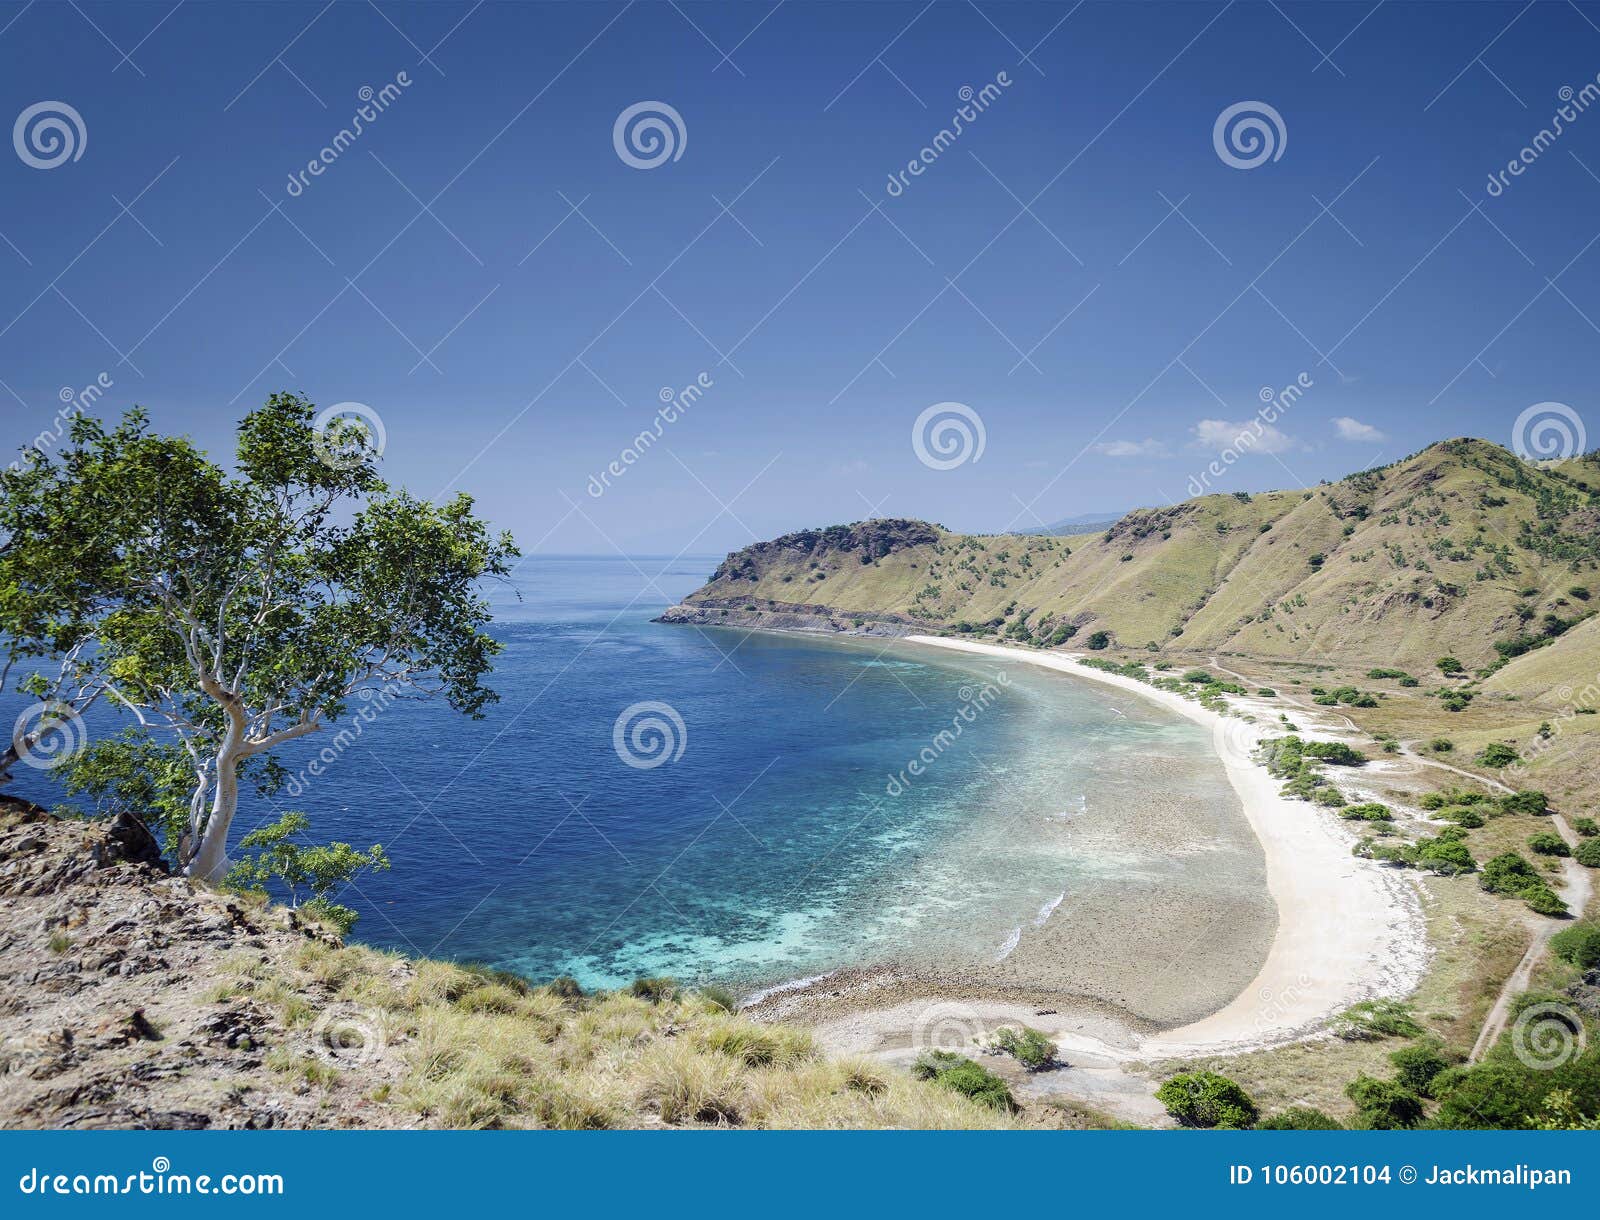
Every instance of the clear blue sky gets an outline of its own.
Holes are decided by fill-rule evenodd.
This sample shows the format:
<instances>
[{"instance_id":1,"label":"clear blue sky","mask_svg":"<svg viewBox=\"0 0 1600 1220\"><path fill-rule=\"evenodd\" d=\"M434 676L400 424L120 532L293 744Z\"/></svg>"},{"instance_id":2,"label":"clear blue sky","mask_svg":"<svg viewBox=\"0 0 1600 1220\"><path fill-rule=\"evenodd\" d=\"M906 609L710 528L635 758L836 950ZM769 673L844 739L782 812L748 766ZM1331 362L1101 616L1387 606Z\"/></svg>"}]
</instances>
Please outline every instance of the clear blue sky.
<instances>
[{"instance_id":1,"label":"clear blue sky","mask_svg":"<svg viewBox=\"0 0 1600 1220\"><path fill-rule=\"evenodd\" d=\"M542 552L723 550L788 529L877 515L913 515L976 531L1178 499L1229 425L1252 418L1261 388L1313 382L1261 447L1215 485L1229 491L1316 482L1460 433L1508 442L1518 413L1541 400L1570 403L1600 440L1600 104L1582 115L1496 198L1486 184L1600 68L1600 4L1539 3L1011 4L611 3L36 3L0 5L0 84L6 124L39 100L69 103L88 132L80 158L46 170L0 154L0 402L12 444L47 428L62 389L110 376L109 406L145 403L161 425L225 450L234 420L275 388L372 406L387 428L386 475L424 494L466 487L493 519ZM943 400L968 404L985 425L982 459L939 471L918 460L910 436L919 412ZM612 143L616 116L638 101L668 102L687 128L680 158L643 171L625 164ZM1249 170L1226 165L1213 144L1213 121L1238 101L1268 102L1287 131L1280 157ZM686 386L704 371L713 387L599 499L584 488L655 415L660 388ZM404 71L412 84L298 197L288 179L351 122L362 86L378 88ZM897 197L887 181L951 122L964 88L1004 74L1011 84Z\"/></svg>"}]
</instances>

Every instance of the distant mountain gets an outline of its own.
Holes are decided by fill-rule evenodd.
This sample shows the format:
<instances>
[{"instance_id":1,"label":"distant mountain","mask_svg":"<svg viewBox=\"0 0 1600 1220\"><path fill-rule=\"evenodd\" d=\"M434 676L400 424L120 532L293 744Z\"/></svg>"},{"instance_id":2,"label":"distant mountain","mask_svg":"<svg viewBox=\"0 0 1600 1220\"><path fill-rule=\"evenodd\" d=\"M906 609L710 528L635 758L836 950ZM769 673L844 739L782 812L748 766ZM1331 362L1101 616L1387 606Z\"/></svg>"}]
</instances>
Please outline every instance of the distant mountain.
<instances>
[{"instance_id":1,"label":"distant mountain","mask_svg":"<svg viewBox=\"0 0 1600 1220\"><path fill-rule=\"evenodd\" d=\"M1431 674L1439 657L1452 653L1473 669L1502 665L1496 684L1524 692L1518 671L1540 671L1535 685L1596 675L1600 657L1600 623L1571 633L1600 603L1600 462L1592 455L1552 464L1530 464L1486 440L1443 441L1402 461L1308 490L1210 495L1162 508L1135 509L1091 537L1070 540L1054 535L959 535L918 521L872 521L793 534L734 553L673 617L735 625L798 625L889 633L934 628L1035 643L1078 644L1103 631L1112 644L1368 666L1402 666ZM1083 517L1054 527L1082 530Z\"/></svg>"},{"instance_id":2,"label":"distant mountain","mask_svg":"<svg viewBox=\"0 0 1600 1220\"><path fill-rule=\"evenodd\" d=\"M1051 524L1014 531L1019 534L1030 536L1071 536L1089 533L1110 526L1121 520L1125 513L1089 513L1063 519Z\"/></svg>"}]
</instances>

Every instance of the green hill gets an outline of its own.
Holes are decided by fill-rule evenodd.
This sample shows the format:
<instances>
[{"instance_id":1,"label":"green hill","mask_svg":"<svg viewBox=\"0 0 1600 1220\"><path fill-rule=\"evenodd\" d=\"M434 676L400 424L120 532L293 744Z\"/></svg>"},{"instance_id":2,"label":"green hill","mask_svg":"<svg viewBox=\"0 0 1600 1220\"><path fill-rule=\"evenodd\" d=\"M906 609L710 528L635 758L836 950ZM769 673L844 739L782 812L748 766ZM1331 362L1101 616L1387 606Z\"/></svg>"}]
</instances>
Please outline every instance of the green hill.
<instances>
[{"instance_id":1,"label":"green hill","mask_svg":"<svg viewBox=\"0 0 1600 1220\"><path fill-rule=\"evenodd\" d=\"M731 554L709 583L665 616L668 620L898 632L938 630L1052 646L1107 644L1120 648L1208 652L1355 666L1398 666L1431 673L1438 657L1451 654L1513 691L1556 683L1557 657L1571 657L1596 675L1600 635L1586 620L1600 603L1600 463L1593 454L1556 465L1527 463L1489 441L1459 439L1440 442L1407 459L1312 489L1212 496L1130 513L1102 532L1078 536L961 535L918 521L877 520L790 534Z\"/></svg>"}]
</instances>

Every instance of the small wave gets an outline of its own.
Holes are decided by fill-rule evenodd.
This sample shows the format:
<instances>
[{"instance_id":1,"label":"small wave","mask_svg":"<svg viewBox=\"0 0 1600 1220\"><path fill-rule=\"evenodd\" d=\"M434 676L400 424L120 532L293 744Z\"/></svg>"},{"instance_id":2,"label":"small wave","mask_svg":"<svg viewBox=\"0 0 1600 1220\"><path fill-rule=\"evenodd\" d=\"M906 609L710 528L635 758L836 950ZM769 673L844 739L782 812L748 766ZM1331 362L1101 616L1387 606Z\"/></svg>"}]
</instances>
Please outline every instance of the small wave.
<instances>
[{"instance_id":1,"label":"small wave","mask_svg":"<svg viewBox=\"0 0 1600 1220\"><path fill-rule=\"evenodd\" d=\"M1023 928L1019 925L1011 932L993 960L997 963L1006 959L1019 945Z\"/></svg>"},{"instance_id":2,"label":"small wave","mask_svg":"<svg viewBox=\"0 0 1600 1220\"><path fill-rule=\"evenodd\" d=\"M1042 927L1063 901L1066 895L1064 891L1052 900L1046 902L1040 909L1034 921L1034 927Z\"/></svg>"},{"instance_id":3,"label":"small wave","mask_svg":"<svg viewBox=\"0 0 1600 1220\"><path fill-rule=\"evenodd\" d=\"M831 971L819 975L803 977L791 980L758 990L745 999L742 1006L748 1007L758 1004L776 995L804 989L834 976L839 971Z\"/></svg>"}]
</instances>

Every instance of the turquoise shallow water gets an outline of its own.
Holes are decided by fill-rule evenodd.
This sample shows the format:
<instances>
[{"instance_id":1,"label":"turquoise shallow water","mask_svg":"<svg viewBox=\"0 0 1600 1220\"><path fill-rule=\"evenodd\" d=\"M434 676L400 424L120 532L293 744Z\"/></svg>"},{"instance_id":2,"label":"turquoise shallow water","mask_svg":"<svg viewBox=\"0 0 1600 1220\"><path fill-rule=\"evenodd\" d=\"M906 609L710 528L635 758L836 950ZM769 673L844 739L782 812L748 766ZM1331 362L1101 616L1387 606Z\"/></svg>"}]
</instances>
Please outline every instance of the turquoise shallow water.
<instances>
[{"instance_id":1,"label":"turquoise shallow water","mask_svg":"<svg viewBox=\"0 0 1600 1220\"><path fill-rule=\"evenodd\" d=\"M885 959L924 965L1039 959L1036 931L1055 920L1093 916L1094 894L1139 892L1147 904L1173 903L1228 882L1259 887L1259 859L1202 731L1123 695L1031 669L890 641L779 636L652 624L659 609L701 584L716 560L534 559L516 574L522 601L497 592L498 633L507 644L493 679L503 698L483 722L464 722L436 706L401 704L384 711L337 760L275 806L310 812L317 836L386 844L394 870L365 879L342 899L360 910L359 939L421 953L484 961L537 978L570 973L589 985L615 985L649 973L753 987ZM667 761L650 768L628 766L613 744L618 716L640 702L668 705L656 714L672 736ZM889 781L925 750L935 753L924 774L892 796ZM259 801L240 818L243 829L276 811ZM314 755L306 746L283 754L292 772ZM967 707L960 737L938 743ZM30 775L35 798L49 799L47 785Z\"/></svg>"}]
</instances>

